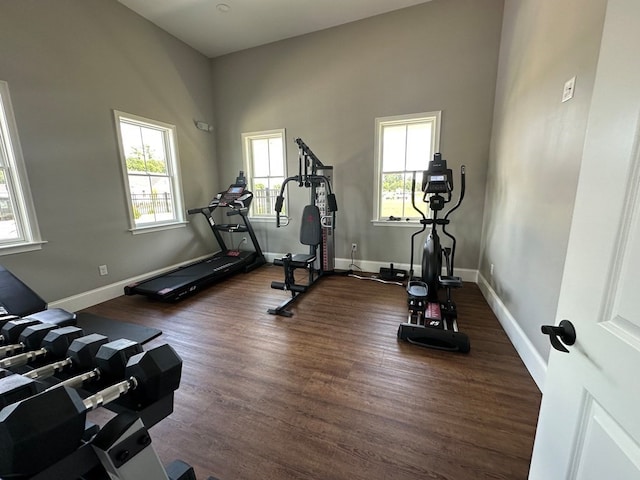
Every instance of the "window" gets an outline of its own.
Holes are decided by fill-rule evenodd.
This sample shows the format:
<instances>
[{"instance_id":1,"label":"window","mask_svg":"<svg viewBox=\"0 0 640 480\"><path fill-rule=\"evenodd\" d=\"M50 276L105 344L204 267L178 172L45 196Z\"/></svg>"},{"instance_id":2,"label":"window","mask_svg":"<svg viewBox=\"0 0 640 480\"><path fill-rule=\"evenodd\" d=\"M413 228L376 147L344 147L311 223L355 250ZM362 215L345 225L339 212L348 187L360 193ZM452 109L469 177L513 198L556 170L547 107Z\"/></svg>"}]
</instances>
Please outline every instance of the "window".
<instances>
[{"instance_id":1,"label":"window","mask_svg":"<svg viewBox=\"0 0 640 480\"><path fill-rule=\"evenodd\" d=\"M179 173L179 167L175 137L176 131L175 126L114 110L121 156L132 232L148 231L154 227L166 227L184 224L183 201Z\"/></svg>"},{"instance_id":2,"label":"window","mask_svg":"<svg viewBox=\"0 0 640 480\"><path fill-rule=\"evenodd\" d=\"M376 183L374 203L374 222L380 222L398 224L392 220L416 220L421 218L411 205L411 187L413 172L416 171L416 204L422 201L421 183L423 171L427 169L428 163L439 150L440 111L399 116L378 118L375 122L376 132L375 160L376 164Z\"/></svg>"},{"instance_id":3,"label":"window","mask_svg":"<svg viewBox=\"0 0 640 480\"><path fill-rule=\"evenodd\" d=\"M275 201L286 176L285 159L285 129L279 129L270 131L247 133L242 134L244 162L249 180L249 187L254 195L251 207L251 218L274 218L276 214L275 209ZM286 204L281 213L286 213Z\"/></svg>"},{"instance_id":4,"label":"window","mask_svg":"<svg viewBox=\"0 0 640 480\"><path fill-rule=\"evenodd\" d=\"M0 80L0 254L16 253L40 248L41 240L21 149L9 94L8 84Z\"/></svg>"}]
</instances>

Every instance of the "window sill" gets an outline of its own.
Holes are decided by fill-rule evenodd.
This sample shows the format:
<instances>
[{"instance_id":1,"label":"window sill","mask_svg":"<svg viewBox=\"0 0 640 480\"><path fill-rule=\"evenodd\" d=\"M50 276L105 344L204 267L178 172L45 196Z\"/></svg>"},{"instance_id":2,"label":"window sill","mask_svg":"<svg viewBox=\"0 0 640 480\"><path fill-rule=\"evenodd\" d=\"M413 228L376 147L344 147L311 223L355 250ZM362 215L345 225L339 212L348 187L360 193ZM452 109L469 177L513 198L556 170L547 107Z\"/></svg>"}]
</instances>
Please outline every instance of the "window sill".
<instances>
[{"instance_id":1,"label":"window sill","mask_svg":"<svg viewBox=\"0 0 640 480\"><path fill-rule=\"evenodd\" d=\"M271 217L262 216L252 217L254 216L249 216L248 218L250 222L255 223L274 223L276 222L276 218L275 216ZM281 215L281 218L285 216Z\"/></svg>"},{"instance_id":2,"label":"window sill","mask_svg":"<svg viewBox=\"0 0 640 480\"><path fill-rule=\"evenodd\" d=\"M158 225L142 226L134 228L129 230L133 235L151 233L159 231L180 228L184 227L189 223L185 221L181 221L179 222Z\"/></svg>"},{"instance_id":3,"label":"window sill","mask_svg":"<svg viewBox=\"0 0 640 480\"><path fill-rule=\"evenodd\" d=\"M392 221L388 220L371 220L371 222L374 226L391 227L403 227L420 228L421 226L420 221L411 219L413 220L396 220Z\"/></svg>"},{"instance_id":4,"label":"window sill","mask_svg":"<svg viewBox=\"0 0 640 480\"><path fill-rule=\"evenodd\" d=\"M21 244L17 244L2 246L0 246L0 256L39 250L41 250L43 244L48 243L45 241L35 241L31 242L26 242Z\"/></svg>"}]
</instances>

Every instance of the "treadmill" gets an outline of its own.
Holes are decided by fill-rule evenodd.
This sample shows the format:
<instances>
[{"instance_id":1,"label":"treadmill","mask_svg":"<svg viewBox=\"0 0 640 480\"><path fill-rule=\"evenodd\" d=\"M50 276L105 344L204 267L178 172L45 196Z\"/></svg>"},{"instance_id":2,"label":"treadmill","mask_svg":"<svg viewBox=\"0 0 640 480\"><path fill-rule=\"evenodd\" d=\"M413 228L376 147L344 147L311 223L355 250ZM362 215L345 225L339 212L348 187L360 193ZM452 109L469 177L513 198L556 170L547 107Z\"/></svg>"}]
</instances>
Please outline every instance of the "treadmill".
<instances>
[{"instance_id":1,"label":"treadmill","mask_svg":"<svg viewBox=\"0 0 640 480\"><path fill-rule=\"evenodd\" d=\"M248 217L248 211L254 194L247 189L244 174L242 170L234 183L226 190L218 193L207 206L188 210L188 215L201 214L205 216L214 236L222 250L210 257L192 264L184 266L164 274L125 286L124 291L125 295L142 294L153 299L171 302L177 301L237 272L248 272L266 263L266 261ZM253 245L254 251L228 249L220 232L247 233ZM225 208L227 217L238 217L239 223L216 224L213 215L217 208Z\"/></svg>"}]
</instances>

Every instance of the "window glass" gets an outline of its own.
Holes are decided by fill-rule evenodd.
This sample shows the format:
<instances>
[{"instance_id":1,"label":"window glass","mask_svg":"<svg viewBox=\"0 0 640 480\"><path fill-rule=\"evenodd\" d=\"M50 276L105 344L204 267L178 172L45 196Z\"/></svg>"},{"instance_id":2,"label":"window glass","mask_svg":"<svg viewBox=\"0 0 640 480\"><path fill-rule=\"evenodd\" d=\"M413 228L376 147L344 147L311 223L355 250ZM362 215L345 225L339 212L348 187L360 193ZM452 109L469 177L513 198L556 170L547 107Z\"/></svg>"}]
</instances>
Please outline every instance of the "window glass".
<instances>
[{"instance_id":1,"label":"window glass","mask_svg":"<svg viewBox=\"0 0 640 480\"><path fill-rule=\"evenodd\" d=\"M242 134L245 168L247 172L250 189L254 195L250 213L252 217L274 218L276 214L275 209L275 202L286 176L285 159L286 154L284 129L270 131L247 133ZM286 214L286 204L280 213Z\"/></svg>"},{"instance_id":2,"label":"window glass","mask_svg":"<svg viewBox=\"0 0 640 480\"><path fill-rule=\"evenodd\" d=\"M40 248L41 240L21 149L7 83L0 80L0 254L13 253Z\"/></svg>"},{"instance_id":3,"label":"window glass","mask_svg":"<svg viewBox=\"0 0 640 480\"><path fill-rule=\"evenodd\" d=\"M379 172L376 178L377 186L374 201L374 221L417 220L421 218L412 205L411 198L412 182L415 174L415 200L418 205L422 200L421 184L423 171L428 167L428 163L439 148L439 132L440 112L425 113L381 118L376 119L376 171Z\"/></svg>"},{"instance_id":4,"label":"window glass","mask_svg":"<svg viewBox=\"0 0 640 480\"><path fill-rule=\"evenodd\" d=\"M175 146L175 126L121 112L115 112L119 133L119 138L124 167L132 229L168 225L184 222L178 160Z\"/></svg>"}]
</instances>

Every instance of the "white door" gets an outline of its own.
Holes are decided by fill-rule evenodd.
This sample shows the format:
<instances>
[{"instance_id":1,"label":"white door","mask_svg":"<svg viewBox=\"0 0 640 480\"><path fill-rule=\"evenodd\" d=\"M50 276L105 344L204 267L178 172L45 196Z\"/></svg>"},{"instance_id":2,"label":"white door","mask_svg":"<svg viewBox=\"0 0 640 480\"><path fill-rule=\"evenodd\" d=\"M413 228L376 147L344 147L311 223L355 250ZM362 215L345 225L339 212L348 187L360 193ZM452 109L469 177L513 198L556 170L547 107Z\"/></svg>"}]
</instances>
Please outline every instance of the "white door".
<instances>
[{"instance_id":1,"label":"white door","mask_svg":"<svg viewBox=\"0 0 640 480\"><path fill-rule=\"evenodd\" d=\"M569 319L575 327L577 340L568 354L552 350L549 363L529 476L529 480L640 480L640 141L640 0L609 0L586 137L579 183L557 315L556 325L563 319ZM575 93L579 95L579 78Z\"/></svg>"}]
</instances>

